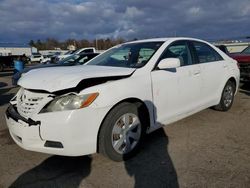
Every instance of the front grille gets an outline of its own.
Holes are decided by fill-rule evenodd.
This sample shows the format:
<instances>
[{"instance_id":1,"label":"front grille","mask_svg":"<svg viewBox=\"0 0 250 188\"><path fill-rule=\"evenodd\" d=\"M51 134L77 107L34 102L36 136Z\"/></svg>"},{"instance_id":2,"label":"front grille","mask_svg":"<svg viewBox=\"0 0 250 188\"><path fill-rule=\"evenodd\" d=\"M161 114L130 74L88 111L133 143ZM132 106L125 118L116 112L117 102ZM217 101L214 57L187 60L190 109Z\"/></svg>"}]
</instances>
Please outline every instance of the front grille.
<instances>
[{"instance_id":1,"label":"front grille","mask_svg":"<svg viewBox=\"0 0 250 188\"><path fill-rule=\"evenodd\" d=\"M29 118L34 114L35 114L39 113L44 106L51 100L52 100L52 97L49 97L50 94L46 93L40 93L27 90L23 88L21 88L17 94L17 110L20 115L24 117Z\"/></svg>"}]
</instances>

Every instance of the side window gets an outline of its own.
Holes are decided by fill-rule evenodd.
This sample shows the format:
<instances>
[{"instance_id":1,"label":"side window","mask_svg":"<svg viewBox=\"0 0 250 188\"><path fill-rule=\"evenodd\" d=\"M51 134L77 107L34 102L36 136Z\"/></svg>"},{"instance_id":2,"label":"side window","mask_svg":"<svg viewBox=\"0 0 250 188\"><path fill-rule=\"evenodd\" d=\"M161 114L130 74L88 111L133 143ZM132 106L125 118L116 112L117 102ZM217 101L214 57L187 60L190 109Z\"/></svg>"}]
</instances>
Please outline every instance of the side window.
<instances>
[{"instance_id":1,"label":"side window","mask_svg":"<svg viewBox=\"0 0 250 188\"><path fill-rule=\"evenodd\" d=\"M89 56L85 56L81 58L78 60L79 65L80 64L83 64L87 62L89 60Z\"/></svg>"},{"instance_id":2,"label":"side window","mask_svg":"<svg viewBox=\"0 0 250 188\"><path fill-rule=\"evenodd\" d=\"M114 59L121 61L127 60L129 58L128 55L130 51L130 48L124 48L126 49L122 49L113 54L111 57Z\"/></svg>"},{"instance_id":3,"label":"side window","mask_svg":"<svg viewBox=\"0 0 250 188\"><path fill-rule=\"evenodd\" d=\"M139 52L139 55L137 63L139 64L143 64L148 61L153 54L154 53L154 49L146 48L141 48Z\"/></svg>"},{"instance_id":4,"label":"side window","mask_svg":"<svg viewBox=\"0 0 250 188\"><path fill-rule=\"evenodd\" d=\"M85 53L93 53L94 52L93 49L86 49L82 51Z\"/></svg>"},{"instance_id":5,"label":"side window","mask_svg":"<svg viewBox=\"0 0 250 188\"><path fill-rule=\"evenodd\" d=\"M191 65L192 63L191 53L190 52L187 43L184 41L179 41L177 42L176 42L167 47L167 48L163 53L161 57L161 59L170 58L179 58L180 60L181 66Z\"/></svg>"},{"instance_id":6,"label":"side window","mask_svg":"<svg viewBox=\"0 0 250 188\"><path fill-rule=\"evenodd\" d=\"M219 61L224 59L212 48L208 45L204 43L200 42L193 42L194 47L199 61L199 63L205 63Z\"/></svg>"}]
</instances>

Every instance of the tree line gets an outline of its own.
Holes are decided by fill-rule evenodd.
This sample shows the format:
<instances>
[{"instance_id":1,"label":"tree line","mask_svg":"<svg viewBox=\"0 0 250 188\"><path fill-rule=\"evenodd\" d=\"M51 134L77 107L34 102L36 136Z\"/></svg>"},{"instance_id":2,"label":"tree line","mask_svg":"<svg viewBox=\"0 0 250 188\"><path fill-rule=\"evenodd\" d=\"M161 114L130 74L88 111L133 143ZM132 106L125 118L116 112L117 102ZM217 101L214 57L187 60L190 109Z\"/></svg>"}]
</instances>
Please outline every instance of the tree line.
<instances>
[{"instance_id":1,"label":"tree line","mask_svg":"<svg viewBox=\"0 0 250 188\"><path fill-rule=\"evenodd\" d=\"M49 38L43 41L41 40L33 41L35 40L30 40L29 45L33 47L35 47L39 50L52 50L57 49L59 48L63 50L67 50L67 48L69 45L73 45L77 48L76 49L87 47L94 47L99 50L105 50L111 47L121 43L125 42L125 40L121 38L115 39L113 39L108 38L104 39L91 40L81 39L83 40L68 39L64 41L59 41L55 39L51 38Z\"/></svg>"}]
</instances>

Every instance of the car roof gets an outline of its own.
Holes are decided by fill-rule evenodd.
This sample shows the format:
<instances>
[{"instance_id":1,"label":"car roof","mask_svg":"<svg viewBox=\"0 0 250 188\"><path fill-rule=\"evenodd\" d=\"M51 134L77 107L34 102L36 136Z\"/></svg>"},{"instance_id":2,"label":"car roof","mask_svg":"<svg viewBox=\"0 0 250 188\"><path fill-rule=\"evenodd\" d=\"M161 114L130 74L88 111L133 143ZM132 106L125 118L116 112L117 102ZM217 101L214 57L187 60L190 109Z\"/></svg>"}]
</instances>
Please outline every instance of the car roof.
<instances>
[{"instance_id":1,"label":"car roof","mask_svg":"<svg viewBox=\"0 0 250 188\"><path fill-rule=\"evenodd\" d=\"M77 54L81 56L86 55L99 55L101 53L95 52L90 52L86 53L84 52L80 52L82 53Z\"/></svg>"},{"instance_id":2,"label":"car roof","mask_svg":"<svg viewBox=\"0 0 250 188\"><path fill-rule=\"evenodd\" d=\"M165 42L171 40L190 40L201 41L206 42L204 41L199 39L186 37L170 37L166 38L155 38L147 39L137 40L128 42L126 43L131 43L146 42Z\"/></svg>"}]
</instances>

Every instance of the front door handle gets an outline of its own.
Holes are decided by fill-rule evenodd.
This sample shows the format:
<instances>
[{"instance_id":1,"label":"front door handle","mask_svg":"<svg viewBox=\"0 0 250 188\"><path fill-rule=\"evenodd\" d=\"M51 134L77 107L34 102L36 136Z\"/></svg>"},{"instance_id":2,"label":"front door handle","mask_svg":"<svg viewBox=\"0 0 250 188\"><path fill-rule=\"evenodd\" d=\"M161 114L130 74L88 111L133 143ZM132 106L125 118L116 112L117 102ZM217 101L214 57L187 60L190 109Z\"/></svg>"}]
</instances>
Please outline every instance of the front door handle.
<instances>
[{"instance_id":1,"label":"front door handle","mask_svg":"<svg viewBox=\"0 0 250 188\"><path fill-rule=\"evenodd\" d=\"M200 70L194 70L193 73L193 75L199 75L200 74Z\"/></svg>"}]
</instances>

